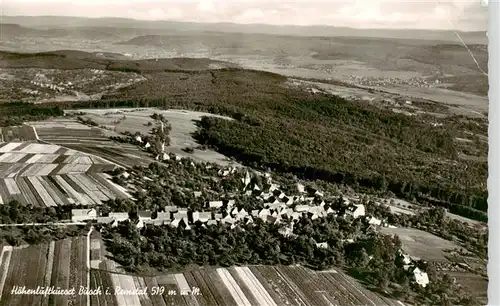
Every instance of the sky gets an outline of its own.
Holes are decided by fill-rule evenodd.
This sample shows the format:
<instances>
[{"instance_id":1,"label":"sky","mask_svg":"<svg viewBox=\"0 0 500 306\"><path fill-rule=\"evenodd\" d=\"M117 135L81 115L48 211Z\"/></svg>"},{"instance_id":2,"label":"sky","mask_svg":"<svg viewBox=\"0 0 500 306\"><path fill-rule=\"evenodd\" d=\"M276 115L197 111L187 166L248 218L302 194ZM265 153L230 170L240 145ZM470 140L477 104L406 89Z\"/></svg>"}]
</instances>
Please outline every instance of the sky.
<instances>
[{"instance_id":1,"label":"sky","mask_svg":"<svg viewBox=\"0 0 500 306\"><path fill-rule=\"evenodd\" d=\"M485 31L487 27L487 8L481 5L481 0L334 0L293 0L289 1L277 0L86 0L0 0L0 14L12 16L18 15L31 16L49 15L89 17L119 17L146 20L163 20L197 22L228 22L246 24L256 23L278 25L319 25L342 26L357 28L456 29L467 31Z\"/></svg>"}]
</instances>

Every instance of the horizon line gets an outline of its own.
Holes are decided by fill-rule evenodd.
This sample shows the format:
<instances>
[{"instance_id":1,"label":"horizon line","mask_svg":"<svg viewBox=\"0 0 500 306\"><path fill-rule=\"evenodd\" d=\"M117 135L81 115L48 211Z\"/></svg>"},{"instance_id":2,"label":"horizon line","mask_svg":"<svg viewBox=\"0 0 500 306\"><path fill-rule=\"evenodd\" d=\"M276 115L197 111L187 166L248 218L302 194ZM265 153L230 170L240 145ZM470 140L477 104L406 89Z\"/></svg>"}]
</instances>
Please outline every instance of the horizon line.
<instances>
[{"instance_id":1,"label":"horizon line","mask_svg":"<svg viewBox=\"0 0 500 306\"><path fill-rule=\"evenodd\" d=\"M0 24L2 24L2 17L10 17L14 18L18 17L38 18L51 17L85 19L89 20L104 19L108 19L125 20L143 22L161 22L182 23L197 24L201 25L205 24L214 25L229 25L252 26L265 26L281 28L286 27L310 28L315 27L360 30L380 30L403 31L418 31L441 32L454 32L457 30L451 29L438 29L416 28L397 28L383 27L379 28L367 27L355 27L341 26L318 24L305 25L289 24L275 24L253 23L242 23L226 21L224 22L202 22L194 21L172 20L165 19L157 20L140 19L125 17L93 17L75 16L53 15L0 15ZM472 30L468 31L464 30L458 30L458 32L465 33L478 33L487 32L487 29L483 30Z\"/></svg>"}]
</instances>

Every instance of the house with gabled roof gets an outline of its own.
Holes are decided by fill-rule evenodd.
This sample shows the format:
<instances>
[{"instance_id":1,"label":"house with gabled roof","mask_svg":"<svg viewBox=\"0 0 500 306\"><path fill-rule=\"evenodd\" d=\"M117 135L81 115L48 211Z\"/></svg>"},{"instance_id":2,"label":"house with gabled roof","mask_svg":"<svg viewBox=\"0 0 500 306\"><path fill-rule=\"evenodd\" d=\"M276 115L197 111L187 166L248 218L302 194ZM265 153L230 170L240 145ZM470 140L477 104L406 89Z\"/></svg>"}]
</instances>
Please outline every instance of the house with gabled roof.
<instances>
[{"instance_id":1,"label":"house with gabled roof","mask_svg":"<svg viewBox=\"0 0 500 306\"><path fill-rule=\"evenodd\" d=\"M303 184L299 183L296 184L297 190L297 192L300 193L305 193L305 186Z\"/></svg>"},{"instance_id":2,"label":"house with gabled roof","mask_svg":"<svg viewBox=\"0 0 500 306\"><path fill-rule=\"evenodd\" d=\"M139 211L138 210L137 215L140 221L141 220L151 220L152 218L152 212L150 211Z\"/></svg>"},{"instance_id":3,"label":"house with gabled roof","mask_svg":"<svg viewBox=\"0 0 500 306\"><path fill-rule=\"evenodd\" d=\"M268 203L264 204L265 206L271 210L278 210L279 208L284 206L284 204L279 202L277 203Z\"/></svg>"},{"instance_id":4,"label":"house with gabled roof","mask_svg":"<svg viewBox=\"0 0 500 306\"><path fill-rule=\"evenodd\" d=\"M117 221L114 218L110 217L97 217L96 220L97 223L100 224L110 225L115 222Z\"/></svg>"},{"instance_id":5,"label":"house with gabled roof","mask_svg":"<svg viewBox=\"0 0 500 306\"><path fill-rule=\"evenodd\" d=\"M280 224L282 220L281 219L279 215L277 216L267 215L266 219L263 221L265 221L272 224Z\"/></svg>"},{"instance_id":6,"label":"house with gabled roof","mask_svg":"<svg viewBox=\"0 0 500 306\"><path fill-rule=\"evenodd\" d=\"M327 249L329 247L327 242L322 242L320 243L316 243L316 247L319 248Z\"/></svg>"},{"instance_id":7,"label":"house with gabled roof","mask_svg":"<svg viewBox=\"0 0 500 306\"><path fill-rule=\"evenodd\" d=\"M237 215L239 211L237 207L235 207L231 209L230 214L232 216L233 216ZM228 206L228 210L229 212L229 208Z\"/></svg>"},{"instance_id":8,"label":"house with gabled roof","mask_svg":"<svg viewBox=\"0 0 500 306\"><path fill-rule=\"evenodd\" d=\"M216 213L214 217L215 217L214 219L218 221L222 220L223 216L223 214L221 213Z\"/></svg>"},{"instance_id":9,"label":"house with gabled roof","mask_svg":"<svg viewBox=\"0 0 500 306\"><path fill-rule=\"evenodd\" d=\"M171 206L165 206L164 211L167 212L176 212L178 211L178 207L174 205L169 205Z\"/></svg>"},{"instance_id":10,"label":"house with gabled roof","mask_svg":"<svg viewBox=\"0 0 500 306\"><path fill-rule=\"evenodd\" d=\"M207 226L216 225L217 225L217 221L212 219L213 220L208 220L207 225Z\"/></svg>"},{"instance_id":11,"label":"house with gabled roof","mask_svg":"<svg viewBox=\"0 0 500 306\"><path fill-rule=\"evenodd\" d=\"M314 195L319 197L323 197L325 195L323 193L317 190L316 190L314 194Z\"/></svg>"},{"instance_id":12,"label":"house with gabled roof","mask_svg":"<svg viewBox=\"0 0 500 306\"><path fill-rule=\"evenodd\" d=\"M363 204L352 204L354 205L349 205L349 206L346 211L346 214L351 216L356 219L365 215L365 208Z\"/></svg>"},{"instance_id":13,"label":"house with gabled roof","mask_svg":"<svg viewBox=\"0 0 500 306\"><path fill-rule=\"evenodd\" d=\"M296 205L294 209L297 212L306 212L310 210L310 206L308 205Z\"/></svg>"},{"instance_id":14,"label":"house with gabled roof","mask_svg":"<svg viewBox=\"0 0 500 306\"><path fill-rule=\"evenodd\" d=\"M411 272L413 273L415 282L419 285L424 288L429 284L429 280L428 275L427 273L421 270L417 267L415 267L415 269Z\"/></svg>"},{"instance_id":15,"label":"house with gabled roof","mask_svg":"<svg viewBox=\"0 0 500 306\"><path fill-rule=\"evenodd\" d=\"M301 213L297 212L293 212L291 215L292 219L295 220L299 220L301 216Z\"/></svg>"},{"instance_id":16,"label":"house with gabled roof","mask_svg":"<svg viewBox=\"0 0 500 306\"><path fill-rule=\"evenodd\" d=\"M180 219L178 220L184 219L188 220L188 214L187 210L179 210L178 212L173 214L173 218L176 219Z\"/></svg>"},{"instance_id":17,"label":"house with gabled roof","mask_svg":"<svg viewBox=\"0 0 500 306\"><path fill-rule=\"evenodd\" d=\"M97 218L97 210L93 208L89 209L73 209L71 210L72 216L71 220L73 221L71 222L79 222L92 220L96 220Z\"/></svg>"},{"instance_id":18,"label":"house with gabled roof","mask_svg":"<svg viewBox=\"0 0 500 306\"><path fill-rule=\"evenodd\" d=\"M287 196L282 199L282 200L285 205L292 205L294 202L293 198Z\"/></svg>"},{"instance_id":19,"label":"house with gabled roof","mask_svg":"<svg viewBox=\"0 0 500 306\"><path fill-rule=\"evenodd\" d=\"M170 226L175 228L179 226L180 222L183 219L175 219L175 218L170 222L169 226L170 224Z\"/></svg>"},{"instance_id":20,"label":"house with gabled roof","mask_svg":"<svg viewBox=\"0 0 500 306\"><path fill-rule=\"evenodd\" d=\"M248 216L248 212L243 208L242 208L237 212L236 217L239 219L241 219L247 216Z\"/></svg>"},{"instance_id":21,"label":"house with gabled roof","mask_svg":"<svg viewBox=\"0 0 500 306\"><path fill-rule=\"evenodd\" d=\"M268 209L262 209L259 213L259 217L263 220L265 221L268 215L269 217L270 215L270 210Z\"/></svg>"},{"instance_id":22,"label":"house with gabled roof","mask_svg":"<svg viewBox=\"0 0 500 306\"><path fill-rule=\"evenodd\" d=\"M222 223L227 224L233 224L236 222L236 218L235 220L232 216L229 215L226 215L221 221Z\"/></svg>"},{"instance_id":23,"label":"house with gabled roof","mask_svg":"<svg viewBox=\"0 0 500 306\"><path fill-rule=\"evenodd\" d=\"M162 220L162 221L166 220L170 220L171 218L171 212L158 212L156 217L155 220Z\"/></svg>"},{"instance_id":24,"label":"house with gabled roof","mask_svg":"<svg viewBox=\"0 0 500 306\"><path fill-rule=\"evenodd\" d=\"M111 217L115 219L115 220L119 222L124 221L129 219L129 214L125 212L110 212L109 215L109 217Z\"/></svg>"},{"instance_id":25,"label":"house with gabled roof","mask_svg":"<svg viewBox=\"0 0 500 306\"><path fill-rule=\"evenodd\" d=\"M250 184L251 180L250 173L247 171L246 170L245 176L246 177L242 178L242 181L244 185L243 190L246 189L249 184Z\"/></svg>"},{"instance_id":26,"label":"house with gabled roof","mask_svg":"<svg viewBox=\"0 0 500 306\"><path fill-rule=\"evenodd\" d=\"M199 217L199 221L204 222L202 223L208 222L211 218L212 220L212 216L211 212L200 212Z\"/></svg>"},{"instance_id":27,"label":"house with gabled roof","mask_svg":"<svg viewBox=\"0 0 500 306\"><path fill-rule=\"evenodd\" d=\"M145 225L144 220L138 219L140 220L136 220L134 223L137 229L138 228L143 228Z\"/></svg>"},{"instance_id":28,"label":"house with gabled roof","mask_svg":"<svg viewBox=\"0 0 500 306\"><path fill-rule=\"evenodd\" d=\"M251 215L254 217L258 217L259 215L259 211L260 210L256 209L251 211Z\"/></svg>"},{"instance_id":29,"label":"house with gabled roof","mask_svg":"<svg viewBox=\"0 0 500 306\"><path fill-rule=\"evenodd\" d=\"M333 214L337 212L332 208L330 207L326 210L326 214Z\"/></svg>"},{"instance_id":30,"label":"house with gabled roof","mask_svg":"<svg viewBox=\"0 0 500 306\"><path fill-rule=\"evenodd\" d=\"M194 191L193 194L194 192L194 197L197 198L202 196L202 192L200 191Z\"/></svg>"},{"instance_id":31,"label":"house with gabled roof","mask_svg":"<svg viewBox=\"0 0 500 306\"><path fill-rule=\"evenodd\" d=\"M291 224L284 226L281 228L280 228L278 232L285 237L289 237L293 235L294 235L293 230L294 225L292 222Z\"/></svg>"},{"instance_id":32,"label":"house with gabled roof","mask_svg":"<svg viewBox=\"0 0 500 306\"><path fill-rule=\"evenodd\" d=\"M272 192L279 189L280 186L276 184L272 183L269 189L269 192Z\"/></svg>"},{"instance_id":33,"label":"house with gabled roof","mask_svg":"<svg viewBox=\"0 0 500 306\"><path fill-rule=\"evenodd\" d=\"M265 192L263 193L262 193L260 197L264 200L267 201L273 196L272 193L267 192L267 193Z\"/></svg>"},{"instance_id":34,"label":"house with gabled roof","mask_svg":"<svg viewBox=\"0 0 500 306\"><path fill-rule=\"evenodd\" d=\"M382 222L383 221L379 219L372 216L368 217L367 218L368 224L376 226L381 226Z\"/></svg>"},{"instance_id":35,"label":"house with gabled roof","mask_svg":"<svg viewBox=\"0 0 500 306\"><path fill-rule=\"evenodd\" d=\"M223 201L210 201L209 204L209 208L217 209L222 207L223 205Z\"/></svg>"},{"instance_id":36,"label":"house with gabled roof","mask_svg":"<svg viewBox=\"0 0 500 306\"><path fill-rule=\"evenodd\" d=\"M250 224L253 224L254 222L253 217L250 215L246 216L245 216L244 220L246 225Z\"/></svg>"},{"instance_id":37,"label":"house with gabled roof","mask_svg":"<svg viewBox=\"0 0 500 306\"><path fill-rule=\"evenodd\" d=\"M170 224L170 218L169 220L157 219L153 219L152 222L153 225L158 226L164 225L168 225L169 222Z\"/></svg>"}]
</instances>

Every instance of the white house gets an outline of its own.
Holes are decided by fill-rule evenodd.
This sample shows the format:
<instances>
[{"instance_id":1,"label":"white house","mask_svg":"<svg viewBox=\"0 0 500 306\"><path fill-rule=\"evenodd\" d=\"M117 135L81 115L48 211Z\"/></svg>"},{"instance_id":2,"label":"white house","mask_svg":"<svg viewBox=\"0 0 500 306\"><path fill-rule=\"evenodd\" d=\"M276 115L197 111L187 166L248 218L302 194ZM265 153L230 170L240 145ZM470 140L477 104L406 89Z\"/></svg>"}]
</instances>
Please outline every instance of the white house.
<instances>
[{"instance_id":1,"label":"white house","mask_svg":"<svg viewBox=\"0 0 500 306\"><path fill-rule=\"evenodd\" d=\"M279 233L285 237L289 237L293 235L293 222L290 226L282 227L284 228L279 229Z\"/></svg>"},{"instance_id":2,"label":"white house","mask_svg":"<svg viewBox=\"0 0 500 306\"><path fill-rule=\"evenodd\" d=\"M305 193L305 186L300 183L297 183L297 189L298 193Z\"/></svg>"},{"instance_id":3,"label":"white house","mask_svg":"<svg viewBox=\"0 0 500 306\"><path fill-rule=\"evenodd\" d=\"M223 201L210 201L209 204L209 208L219 208L223 206Z\"/></svg>"},{"instance_id":4,"label":"white house","mask_svg":"<svg viewBox=\"0 0 500 306\"><path fill-rule=\"evenodd\" d=\"M210 212L201 212L199 215L199 221L204 222L202 223L208 222L211 218L212 217Z\"/></svg>"},{"instance_id":5,"label":"white house","mask_svg":"<svg viewBox=\"0 0 500 306\"><path fill-rule=\"evenodd\" d=\"M167 212L176 212L178 210L177 206L173 205L169 206L165 206L164 211Z\"/></svg>"},{"instance_id":6,"label":"white house","mask_svg":"<svg viewBox=\"0 0 500 306\"><path fill-rule=\"evenodd\" d=\"M272 183L269 189L269 192L274 192L272 191L278 190L279 186L279 185L273 183L273 185Z\"/></svg>"},{"instance_id":7,"label":"white house","mask_svg":"<svg viewBox=\"0 0 500 306\"><path fill-rule=\"evenodd\" d=\"M242 178L242 181L244 185L244 188L242 189L246 189L249 184L250 184L251 180L251 179L250 175L248 171L246 171L245 176L246 177Z\"/></svg>"},{"instance_id":8,"label":"white house","mask_svg":"<svg viewBox=\"0 0 500 306\"><path fill-rule=\"evenodd\" d=\"M382 222L381 220L376 218L372 216L368 218L368 222L371 226L372 225L380 226Z\"/></svg>"},{"instance_id":9,"label":"white house","mask_svg":"<svg viewBox=\"0 0 500 306\"><path fill-rule=\"evenodd\" d=\"M413 271L414 276L416 283L425 288L429 282L429 279L427 273L420 270L421 269L415 268Z\"/></svg>"},{"instance_id":10,"label":"white house","mask_svg":"<svg viewBox=\"0 0 500 306\"><path fill-rule=\"evenodd\" d=\"M356 218L361 217L365 215L365 208L363 204L355 204L350 206L349 206L346 212L347 215L352 215L353 218Z\"/></svg>"},{"instance_id":11,"label":"white house","mask_svg":"<svg viewBox=\"0 0 500 306\"><path fill-rule=\"evenodd\" d=\"M308 205L298 205L295 207L295 211L298 212L306 212L310 210L310 206Z\"/></svg>"},{"instance_id":12,"label":"white house","mask_svg":"<svg viewBox=\"0 0 500 306\"><path fill-rule=\"evenodd\" d=\"M109 212L109 217L113 218L117 221L121 222L129 219L129 217L128 213L120 212L111 212L110 214Z\"/></svg>"},{"instance_id":13,"label":"white house","mask_svg":"<svg viewBox=\"0 0 500 306\"><path fill-rule=\"evenodd\" d=\"M321 243L316 243L316 247L318 248L322 248L326 249L328 248L328 244L327 242L323 242Z\"/></svg>"},{"instance_id":14,"label":"white house","mask_svg":"<svg viewBox=\"0 0 500 306\"><path fill-rule=\"evenodd\" d=\"M91 220L96 220L97 218L97 211L93 208L91 209L72 209L72 218L71 218L73 222L79 222Z\"/></svg>"},{"instance_id":15,"label":"white house","mask_svg":"<svg viewBox=\"0 0 500 306\"><path fill-rule=\"evenodd\" d=\"M200 191L194 191L194 197L197 198L201 196L202 194L202 192Z\"/></svg>"},{"instance_id":16,"label":"white house","mask_svg":"<svg viewBox=\"0 0 500 306\"><path fill-rule=\"evenodd\" d=\"M136 228L143 228L144 226L144 221L142 220L138 220L138 222L136 224Z\"/></svg>"},{"instance_id":17,"label":"white house","mask_svg":"<svg viewBox=\"0 0 500 306\"><path fill-rule=\"evenodd\" d=\"M266 220L269 215L270 217L270 210L268 209L262 209L259 213L259 217L264 221Z\"/></svg>"}]
</instances>

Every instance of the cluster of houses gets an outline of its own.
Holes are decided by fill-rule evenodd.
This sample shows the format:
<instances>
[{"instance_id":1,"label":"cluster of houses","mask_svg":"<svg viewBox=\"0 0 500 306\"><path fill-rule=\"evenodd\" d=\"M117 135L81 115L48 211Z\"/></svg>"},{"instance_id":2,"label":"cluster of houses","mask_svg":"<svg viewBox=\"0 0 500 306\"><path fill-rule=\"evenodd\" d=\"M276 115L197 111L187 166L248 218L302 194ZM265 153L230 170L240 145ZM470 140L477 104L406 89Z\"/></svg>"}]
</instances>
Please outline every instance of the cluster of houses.
<instances>
[{"instance_id":1,"label":"cluster of houses","mask_svg":"<svg viewBox=\"0 0 500 306\"><path fill-rule=\"evenodd\" d=\"M403 266L404 270L411 272L413 274L415 282L419 285L425 288L429 283L429 281L428 274L417 267L415 265L416 259L411 257L410 255L406 254L401 250L400 251L399 249L398 254L401 258L403 262Z\"/></svg>"}]
</instances>

